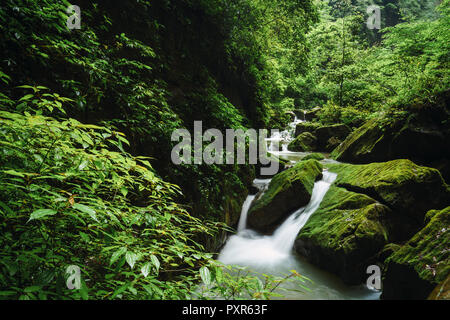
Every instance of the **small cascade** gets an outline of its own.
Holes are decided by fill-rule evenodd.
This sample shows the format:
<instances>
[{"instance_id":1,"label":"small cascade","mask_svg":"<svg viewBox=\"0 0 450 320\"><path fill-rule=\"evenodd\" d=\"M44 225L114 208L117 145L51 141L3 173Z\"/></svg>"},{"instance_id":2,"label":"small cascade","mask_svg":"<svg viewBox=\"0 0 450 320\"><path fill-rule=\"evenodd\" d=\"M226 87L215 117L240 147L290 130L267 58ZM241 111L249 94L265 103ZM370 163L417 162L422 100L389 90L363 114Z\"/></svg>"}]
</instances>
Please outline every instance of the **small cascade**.
<instances>
[{"instance_id":1,"label":"small cascade","mask_svg":"<svg viewBox=\"0 0 450 320\"><path fill-rule=\"evenodd\" d=\"M245 229L248 211L255 196L249 196L246 200L243 206L238 228L238 234L231 237L230 238L220 254L219 260L225 263L231 264L248 265L255 265L276 264L281 262L290 255L297 235L309 218L319 206L329 187L336 177L336 174L324 171L322 180L315 183L312 194L311 200L307 206L296 211L276 230L272 236L264 236L252 231Z\"/></svg>"},{"instance_id":2,"label":"small cascade","mask_svg":"<svg viewBox=\"0 0 450 320\"><path fill-rule=\"evenodd\" d=\"M295 136L295 132L297 124L304 122L304 120L300 120L295 115L294 121L289 124L286 130L279 132L274 133L271 137L266 139L269 144L267 150L272 153L282 152L285 153L289 152L288 147L289 143L294 140Z\"/></svg>"},{"instance_id":3,"label":"small cascade","mask_svg":"<svg viewBox=\"0 0 450 320\"><path fill-rule=\"evenodd\" d=\"M336 174L325 171L323 174L323 179L320 181L315 183L310 202L306 207L302 208L295 212L277 229L273 235L273 241L274 247L283 252L289 253L292 249L297 235L306 223L310 217L318 208L330 186L333 183L337 176Z\"/></svg>"},{"instance_id":4,"label":"small cascade","mask_svg":"<svg viewBox=\"0 0 450 320\"><path fill-rule=\"evenodd\" d=\"M243 231L246 227L247 216L250 206L254 199L255 199L256 195L249 195L246 199L244 203L242 208L239 222L237 231L239 232Z\"/></svg>"}]
</instances>

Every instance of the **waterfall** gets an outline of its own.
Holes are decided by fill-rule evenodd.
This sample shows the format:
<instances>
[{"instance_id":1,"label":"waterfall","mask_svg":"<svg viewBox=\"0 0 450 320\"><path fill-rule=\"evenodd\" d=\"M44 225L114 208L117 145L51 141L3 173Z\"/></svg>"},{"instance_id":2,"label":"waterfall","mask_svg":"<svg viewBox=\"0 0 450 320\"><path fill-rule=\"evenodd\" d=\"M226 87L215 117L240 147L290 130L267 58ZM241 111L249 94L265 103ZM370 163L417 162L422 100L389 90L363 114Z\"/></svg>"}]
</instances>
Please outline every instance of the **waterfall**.
<instances>
[{"instance_id":1,"label":"waterfall","mask_svg":"<svg viewBox=\"0 0 450 320\"><path fill-rule=\"evenodd\" d=\"M246 199L243 205L241 212L240 221L239 219L238 227L237 231L239 232L243 231L246 227L247 215L251 204L254 199L255 199L256 195L249 195Z\"/></svg>"},{"instance_id":2,"label":"waterfall","mask_svg":"<svg viewBox=\"0 0 450 320\"><path fill-rule=\"evenodd\" d=\"M230 237L219 256L219 261L229 264L235 264L247 266L270 265L274 266L281 263L290 256L297 235L309 218L317 209L331 184L336 179L336 174L325 171L323 174L323 179L315 183L312 193L311 199L308 205L292 213L284 223L270 236L261 235L254 231L245 229L248 211L255 196L249 196L246 200L242 209L241 218L239 222L238 234Z\"/></svg>"},{"instance_id":3,"label":"waterfall","mask_svg":"<svg viewBox=\"0 0 450 320\"><path fill-rule=\"evenodd\" d=\"M277 229L273 235L273 241L274 247L281 251L287 253L291 251L298 233L299 233L310 217L318 208L327 191L336 178L337 174L324 171L322 180L315 183L312 194L311 200L307 206L296 211Z\"/></svg>"}]
</instances>

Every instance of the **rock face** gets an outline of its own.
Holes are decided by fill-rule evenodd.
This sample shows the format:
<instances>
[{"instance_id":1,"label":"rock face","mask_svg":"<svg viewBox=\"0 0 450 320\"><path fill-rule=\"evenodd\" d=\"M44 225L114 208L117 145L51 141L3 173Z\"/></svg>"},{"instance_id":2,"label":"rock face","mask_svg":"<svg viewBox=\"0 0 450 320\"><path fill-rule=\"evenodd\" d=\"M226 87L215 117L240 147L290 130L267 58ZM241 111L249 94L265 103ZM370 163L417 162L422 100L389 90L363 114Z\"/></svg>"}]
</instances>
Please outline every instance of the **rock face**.
<instances>
[{"instance_id":1,"label":"rock face","mask_svg":"<svg viewBox=\"0 0 450 320\"><path fill-rule=\"evenodd\" d=\"M386 261L386 269L383 281L383 299L426 299L438 284L446 280L450 273L450 206L443 210L433 210L427 213L427 225L399 249L394 252Z\"/></svg>"},{"instance_id":2,"label":"rock face","mask_svg":"<svg viewBox=\"0 0 450 320\"><path fill-rule=\"evenodd\" d=\"M318 116L318 114L321 109L320 107L316 107L310 110L306 111L305 116L305 120L307 121L311 121L317 118Z\"/></svg>"},{"instance_id":3,"label":"rock face","mask_svg":"<svg viewBox=\"0 0 450 320\"><path fill-rule=\"evenodd\" d=\"M306 205L310 200L315 181L321 179L322 175L322 166L318 161L314 160L303 161L288 169L276 175L269 184L267 191L257 197L252 204L249 210L248 217L248 226L256 230L265 233L270 233L278 226L281 221L294 211Z\"/></svg>"},{"instance_id":4,"label":"rock face","mask_svg":"<svg viewBox=\"0 0 450 320\"><path fill-rule=\"evenodd\" d=\"M385 119L372 119L348 136L346 140L335 149L332 154L333 158L339 161L354 163L365 163L386 161L396 159L407 158L421 164L439 167L446 180L450 175L450 169L448 165L448 161L443 161L450 158L450 129L443 127L438 127L428 124L420 124L411 120L393 120L387 123Z\"/></svg>"},{"instance_id":5,"label":"rock face","mask_svg":"<svg viewBox=\"0 0 450 320\"><path fill-rule=\"evenodd\" d=\"M292 151L322 151L331 152L351 133L351 129L346 124L341 124L322 126L318 123L314 122L305 122L297 125L295 134L296 138L303 137L296 141L294 140L291 144Z\"/></svg>"},{"instance_id":6,"label":"rock face","mask_svg":"<svg viewBox=\"0 0 450 320\"><path fill-rule=\"evenodd\" d=\"M450 300L450 274L447 278L438 285L437 285L433 291L427 299L428 300Z\"/></svg>"},{"instance_id":7,"label":"rock face","mask_svg":"<svg viewBox=\"0 0 450 320\"><path fill-rule=\"evenodd\" d=\"M402 243L409 239L423 227L425 213L431 209L444 209L450 202L450 191L437 170L419 166L408 160L395 160L389 162L364 165L338 164L326 164L329 171L338 173L337 178L325 196L317 211L313 214L300 232L295 244L296 251L321 267L337 274L346 282L350 284L362 283L367 277L366 269L369 265L384 261L397 247L394 243Z\"/></svg>"},{"instance_id":8,"label":"rock face","mask_svg":"<svg viewBox=\"0 0 450 320\"><path fill-rule=\"evenodd\" d=\"M329 126L324 126L317 128L314 132L314 134L317 138L317 146L318 150L325 151L329 151L329 152L333 151L334 147L339 144L346 139L346 138L351 132L351 128L344 124L338 124Z\"/></svg>"},{"instance_id":9,"label":"rock face","mask_svg":"<svg viewBox=\"0 0 450 320\"><path fill-rule=\"evenodd\" d=\"M308 132L305 132L301 134L291 142L288 146L289 151L300 152L315 151L317 147L317 140L316 136Z\"/></svg>"},{"instance_id":10,"label":"rock face","mask_svg":"<svg viewBox=\"0 0 450 320\"><path fill-rule=\"evenodd\" d=\"M333 185L326 194L318 210L314 213L301 231L295 243L295 248L297 252L306 257L313 263L340 276L347 284L360 284L366 277L366 268L373 263L373 258L389 241L389 235L388 218L392 213L388 207L363 194L355 193Z\"/></svg>"},{"instance_id":11,"label":"rock face","mask_svg":"<svg viewBox=\"0 0 450 320\"><path fill-rule=\"evenodd\" d=\"M366 165L334 164L328 165L331 171L338 173L336 184L349 190L366 194L370 196L381 203L385 204L397 212L405 215L412 223L416 222L420 224L422 223L426 212L432 209L441 209L450 203L450 190L442 178L438 170L430 168L419 166L408 160L394 160L383 163L374 163Z\"/></svg>"},{"instance_id":12,"label":"rock face","mask_svg":"<svg viewBox=\"0 0 450 320\"><path fill-rule=\"evenodd\" d=\"M316 129L320 127L320 124L315 122L304 122L297 124L295 132L295 137L297 137L301 134L306 132L313 133Z\"/></svg>"}]
</instances>

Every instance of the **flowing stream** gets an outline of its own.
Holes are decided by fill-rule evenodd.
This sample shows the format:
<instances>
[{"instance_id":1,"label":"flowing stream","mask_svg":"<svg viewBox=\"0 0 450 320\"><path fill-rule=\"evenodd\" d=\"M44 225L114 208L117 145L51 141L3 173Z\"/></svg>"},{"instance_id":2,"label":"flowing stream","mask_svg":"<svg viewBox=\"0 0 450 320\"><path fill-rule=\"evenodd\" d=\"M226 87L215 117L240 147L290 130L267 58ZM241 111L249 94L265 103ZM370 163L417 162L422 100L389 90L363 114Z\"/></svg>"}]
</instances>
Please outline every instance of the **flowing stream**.
<instances>
[{"instance_id":1,"label":"flowing stream","mask_svg":"<svg viewBox=\"0 0 450 320\"><path fill-rule=\"evenodd\" d=\"M355 286L347 286L337 277L310 264L303 258L295 254L293 248L296 237L311 216L318 208L329 188L336 178L336 174L324 171L322 180L316 182L314 186L311 199L308 205L295 211L269 236L260 234L253 230L247 229L246 224L248 211L255 196L249 195L243 205L237 233L228 239L219 256L218 260L226 264L244 266L257 272L281 276L288 274L294 270L312 281L305 284L311 291L297 292L300 288L296 282L284 282L280 287L280 293L287 299L379 299L380 292L368 289L365 285ZM275 140L282 143L282 152L278 151L269 146L270 152L285 155L293 162L303 157L306 153L296 153L288 151L287 146L294 134L296 124L303 121L296 119L286 131L266 139L271 145ZM260 190L265 190L270 183L270 179L256 179L253 184Z\"/></svg>"}]
</instances>

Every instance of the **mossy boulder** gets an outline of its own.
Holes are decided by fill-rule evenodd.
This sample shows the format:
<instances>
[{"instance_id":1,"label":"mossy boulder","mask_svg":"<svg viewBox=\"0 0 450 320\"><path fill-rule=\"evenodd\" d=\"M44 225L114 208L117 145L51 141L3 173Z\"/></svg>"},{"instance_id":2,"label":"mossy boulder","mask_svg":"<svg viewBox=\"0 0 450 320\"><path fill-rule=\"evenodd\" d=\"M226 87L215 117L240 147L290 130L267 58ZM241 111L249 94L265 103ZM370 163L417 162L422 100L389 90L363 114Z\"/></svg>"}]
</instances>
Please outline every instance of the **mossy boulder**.
<instances>
[{"instance_id":1,"label":"mossy boulder","mask_svg":"<svg viewBox=\"0 0 450 320\"><path fill-rule=\"evenodd\" d=\"M325 156L323 154L319 153L312 153L307 155L300 161L304 161L312 159L320 161L325 159Z\"/></svg>"},{"instance_id":2,"label":"mossy boulder","mask_svg":"<svg viewBox=\"0 0 450 320\"><path fill-rule=\"evenodd\" d=\"M387 157L387 151L389 148L389 144L388 139L385 138L385 133L382 128L377 119L374 119L367 122L361 127L356 130L346 138L344 142L337 147L332 153L331 157L339 161L354 163L365 163L389 160Z\"/></svg>"},{"instance_id":3,"label":"mossy boulder","mask_svg":"<svg viewBox=\"0 0 450 320\"><path fill-rule=\"evenodd\" d=\"M270 178L279 173L280 173L286 169L289 165L289 161L269 153L270 154L267 154L268 159L269 159L274 162L278 162L278 172L273 175L269 175L265 174L263 176L261 169L264 168L270 168L272 164L267 165L263 165L258 162L256 166L256 177L265 179Z\"/></svg>"},{"instance_id":4,"label":"mossy boulder","mask_svg":"<svg viewBox=\"0 0 450 320\"><path fill-rule=\"evenodd\" d=\"M307 110L305 113L305 120L307 121L311 121L318 118L318 114L321 109L320 107L316 107L310 110Z\"/></svg>"},{"instance_id":5,"label":"mossy boulder","mask_svg":"<svg viewBox=\"0 0 450 320\"><path fill-rule=\"evenodd\" d=\"M404 215L413 228L414 224L421 227L426 212L432 209L442 209L450 203L450 190L448 186L444 181L438 170L416 165L411 160L395 160L383 163L375 163L364 165L338 164L329 164L328 167L330 171L338 173L336 181L337 185L351 191L365 194L396 211L397 215Z\"/></svg>"},{"instance_id":6,"label":"mossy boulder","mask_svg":"<svg viewBox=\"0 0 450 320\"><path fill-rule=\"evenodd\" d=\"M312 133L318 128L321 126L319 123L315 122L302 122L297 124L295 132L295 137L297 137L301 134L307 132Z\"/></svg>"},{"instance_id":7,"label":"mossy boulder","mask_svg":"<svg viewBox=\"0 0 450 320\"><path fill-rule=\"evenodd\" d=\"M383 299L426 299L435 287L449 276L450 272L450 206L440 211L434 210L426 215L429 220L427 225L415 235L404 245L400 249L395 251L386 261L386 268L383 279Z\"/></svg>"},{"instance_id":8,"label":"mossy boulder","mask_svg":"<svg viewBox=\"0 0 450 320\"><path fill-rule=\"evenodd\" d=\"M338 274L346 283L355 284L363 281L368 277L365 273L367 266L383 262L401 247L397 244L408 240L424 227L424 221L431 221L437 215L437 211L428 211L433 208L440 209L445 208L449 203L449 189L437 170L419 166L408 160L396 160L388 162L363 165L339 164L326 164L327 170L339 174L325 196L317 211L313 214L300 232L295 245L296 251L307 258L313 263L329 271Z\"/></svg>"},{"instance_id":9,"label":"mossy boulder","mask_svg":"<svg viewBox=\"0 0 450 320\"><path fill-rule=\"evenodd\" d=\"M348 284L360 284L367 276L366 272L367 266L373 264L375 255L390 241L389 230L389 216L393 215L389 208L366 195L357 193L332 185L323 200L318 209L310 218L299 234L294 246L298 253L306 257L314 264L338 275Z\"/></svg>"},{"instance_id":10,"label":"mossy boulder","mask_svg":"<svg viewBox=\"0 0 450 320\"><path fill-rule=\"evenodd\" d=\"M450 130L448 125L445 127L439 124L431 123L423 123L417 120L418 116L405 119L372 119L356 130L351 134L332 152L331 157L339 161L353 163L361 163L380 162L404 158L410 159L420 164L430 166L442 166L441 171L448 180L450 171L447 163L443 159L450 159Z\"/></svg>"},{"instance_id":11,"label":"mossy boulder","mask_svg":"<svg viewBox=\"0 0 450 320\"><path fill-rule=\"evenodd\" d=\"M340 144L340 142L344 141L351 132L351 128L344 124L337 124L335 125L324 126L317 128L314 132L314 134L317 138L317 146L318 150L331 152L334 148L336 144ZM329 140L333 138L332 142Z\"/></svg>"},{"instance_id":12,"label":"mossy boulder","mask_svg":"<svg viewBox=\"0 0 450 320\"><path fill-rule=\"evenodd\" d=\"M296 138L288 145L288 149L291 151L296 152L303 152L312 151L316 150L317 142L317 138L312 134L308 132L305 132L301 134Z\"/></svg>"},{"instance_id":13,"label":"mossy boulder","mask_svg":"<svg viewBox=\"0 0 450 320\"><path fill-rule=\"evenodd\" d=\"M435 288L427 299L428 300L450 300L450 276L447 277L447 278L435 287Z\"/></svg>"},{"instance_id":14,"label":"mossy boulder","mask_svg":"<svg viewBox=\"0 0 450 320\"><path fill-rule=\"evenodd\" d=\"M269 185L267 190L256 198L249 209L248 218L248 225L252 228L261 232L268 233L272 232L286 217L294 211L308 204L310 200L315 181L322 178L322 166L317 160L306 160L298 163L293 167L286 170L274 176Z\"/></svg>"}]
</instances>

